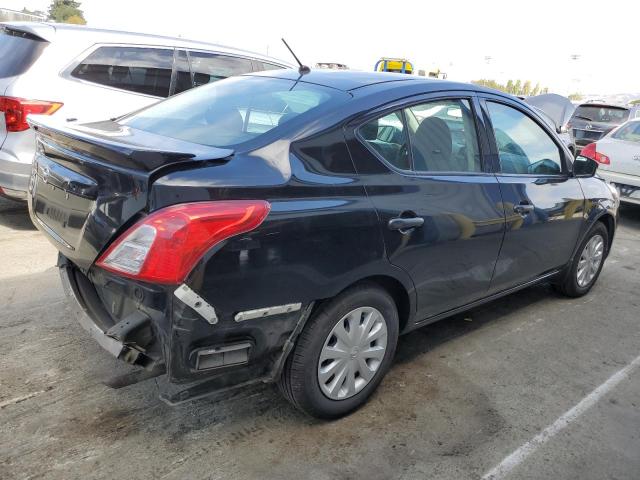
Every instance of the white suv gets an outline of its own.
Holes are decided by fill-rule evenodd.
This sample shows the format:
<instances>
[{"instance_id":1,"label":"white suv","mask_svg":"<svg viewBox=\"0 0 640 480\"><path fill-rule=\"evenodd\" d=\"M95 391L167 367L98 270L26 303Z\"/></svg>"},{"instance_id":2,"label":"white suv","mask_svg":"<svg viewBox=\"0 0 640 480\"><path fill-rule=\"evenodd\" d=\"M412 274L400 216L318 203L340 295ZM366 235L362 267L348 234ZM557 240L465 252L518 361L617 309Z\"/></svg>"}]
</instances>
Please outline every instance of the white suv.
<instances>
[{"instance_id":1,"label":"white suv","mask_svg":"<svg viewBox=\"0 0 640 480\"><path fill-rule=\"evenodd\" d=\"M28 114L56 115L70 122L87 122L117 117L148 105L166 97L200 85L235 75L256 71L292 67L288 63L257 54L211 44L175 38L105 30L61 24L18 22L0 23L0 140L0 194L15 199L25 199L35 146L34 136L26 121Z\"/></svg>"}]
</instances>

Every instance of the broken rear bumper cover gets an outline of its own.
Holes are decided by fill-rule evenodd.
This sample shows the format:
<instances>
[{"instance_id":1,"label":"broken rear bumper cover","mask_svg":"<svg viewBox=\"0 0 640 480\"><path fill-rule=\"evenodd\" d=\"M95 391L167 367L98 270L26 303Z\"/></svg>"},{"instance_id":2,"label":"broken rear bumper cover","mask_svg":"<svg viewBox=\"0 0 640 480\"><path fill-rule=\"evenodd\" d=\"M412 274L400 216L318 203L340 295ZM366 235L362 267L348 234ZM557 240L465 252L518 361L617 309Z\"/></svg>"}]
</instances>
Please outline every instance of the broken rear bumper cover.
<instances>
[{"instance_id":1,"label":"broken rear bumper cover","mask_svg":"<svg viewBox=\"0 0 640 480\"><path fill-rule=\"evenodd\" d=\"M270 382L278 379L285 361L310 314L313 304L292 304L231 312L217 311L189 287L176 294L176 286L144 285L132 280L120 278L98 269L91 270L86 275L79 270L62 255L58 263L61 280L72 312L85 330L110 354L126 362L166 375L165 381L159 382L160 398L171 405L256 382ZM193 296L188 298L184 296L185 291Z\"/></svg>"},{"instance_id":2,"label":"broken rear bumper cover","mask_svg":"<svg viewBox=\"0 0 640 480\"><path fill-rule=\"evenodd\" d=\"M70 279L70 269L61 267L59 270L62 285L70 307L75 318L80 324L100 346L117 358L121 355L125 347L123 343L111 337L107 336L105 331L96 324L91 318L89 313L86 308L79 300L79 296L76 283Z\"/></svg>"}]
</instances>

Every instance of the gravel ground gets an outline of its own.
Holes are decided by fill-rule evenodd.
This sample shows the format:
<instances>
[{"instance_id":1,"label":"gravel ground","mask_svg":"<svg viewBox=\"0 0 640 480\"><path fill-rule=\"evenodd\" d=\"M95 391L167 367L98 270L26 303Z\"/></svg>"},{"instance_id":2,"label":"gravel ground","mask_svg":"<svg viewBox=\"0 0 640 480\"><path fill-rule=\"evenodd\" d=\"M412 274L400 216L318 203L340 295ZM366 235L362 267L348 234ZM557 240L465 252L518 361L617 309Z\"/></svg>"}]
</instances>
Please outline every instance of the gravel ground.
<instances>
[{"instance_id":1,"label":"gravel ground","mask_svg":"<svg viewBox=\"0 0 640 480\"><path fill-rule=\"evenodd\" d=\"M441 321L401 338L395 366L367 406L345 419L328 423L312 420L294 411L269 384L252 387L218 399L205 399L173 408L157 399L157 385L153 379L114 391L102 383L127 369L100 349L70 317L55 268L56 250L32 227L24 207L0 199L0 479L44 478L231 479L386 479L393 478L478 479L502 464L495 478L532 479L640 479L640 367L640 297L640 208L624 207L614 249L592 294L575 300L559 297L547 286L534 287L459 316Z\"/></svg>"}]
</instances>

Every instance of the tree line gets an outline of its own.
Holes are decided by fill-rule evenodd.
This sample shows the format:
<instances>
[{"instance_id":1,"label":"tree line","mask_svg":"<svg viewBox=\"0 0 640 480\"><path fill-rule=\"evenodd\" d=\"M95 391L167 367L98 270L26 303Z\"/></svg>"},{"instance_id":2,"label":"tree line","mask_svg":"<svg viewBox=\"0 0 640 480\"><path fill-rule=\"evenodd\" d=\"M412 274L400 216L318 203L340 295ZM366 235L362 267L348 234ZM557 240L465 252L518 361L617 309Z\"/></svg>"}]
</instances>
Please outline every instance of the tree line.
<instances>
[{"instance_id":1,"label":"tree line","mask_svg":"<svg viewBox=\"0 0 640 480\"><path fill-rule=\"evenodd\" d=\"M517 96L532 96L549 93L548 87L541 88L539 81L532 88L532 82L528 80L524 81L519 80L508 80L506 84L500 83L492 79L480 79L478 80L472 80L471 83L502 91Z\"/></svg>"},{"instance_id":2,"label":"tree line","mask_svg":"<svg viewBox=\"0 0 640 480\"><path fill-rule=\"evenodd\" d=\"M27 8L23 8L22 12L28 14L34 15L47 18L47 20L59 23L66 23L84 25L86 22L82 10L80 10L80 2L73 0L52 0L48 10L46 13L39 10L28 10Z\"/></svg>"}]
</instances>

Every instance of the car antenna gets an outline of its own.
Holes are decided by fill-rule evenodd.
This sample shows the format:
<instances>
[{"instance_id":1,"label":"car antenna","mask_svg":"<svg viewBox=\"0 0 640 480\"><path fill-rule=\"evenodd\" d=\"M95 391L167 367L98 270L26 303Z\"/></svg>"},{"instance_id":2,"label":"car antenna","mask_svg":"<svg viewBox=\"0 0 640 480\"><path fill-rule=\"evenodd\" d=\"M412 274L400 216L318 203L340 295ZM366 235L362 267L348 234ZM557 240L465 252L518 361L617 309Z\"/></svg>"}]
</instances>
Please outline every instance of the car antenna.
<instances>
[{"instance_id":1,"label":"car antenna","mask_svg":"<svg viewBox=\"0 0 640 480\"><path fill-rule=\"evenodd\" d=\"M311 69L307 66L302 64L300 60L298 58L285 40L284 38L280 38L295 59L298 64L299 64L299 68L298 70L301 75L305 74L310 73Z\"/></svg>"}]
</instances>

